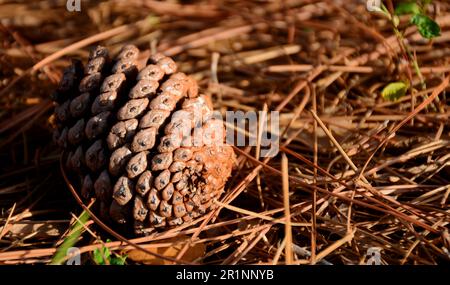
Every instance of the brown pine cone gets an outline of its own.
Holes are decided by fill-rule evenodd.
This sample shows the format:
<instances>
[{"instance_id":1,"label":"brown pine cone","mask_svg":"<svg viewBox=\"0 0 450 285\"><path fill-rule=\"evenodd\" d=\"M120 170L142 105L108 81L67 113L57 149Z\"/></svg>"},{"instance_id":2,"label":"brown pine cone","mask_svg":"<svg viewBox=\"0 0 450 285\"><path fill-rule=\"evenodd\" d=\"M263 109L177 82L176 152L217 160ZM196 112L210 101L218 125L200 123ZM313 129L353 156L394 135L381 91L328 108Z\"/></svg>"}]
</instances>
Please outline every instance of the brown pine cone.
<instances>
[{"instance_id":1,"label":"brown pine cone","mask_svg":"<svg viewBox=\"0 0 450 285\"><path fill-rule=\"evenodd\" d=\"M234 156L232 148L224 143L225 132L223 122L214 118L211 104L206 96L198 94L198 84L190 77L177 71L177 65L172 59L161 54L151 56L145 67L139 70L138 65L139 50L135 46L126 45L114 60L110 59L108 49L99 46L92 51L85 68L80 61L74 61L64 73L61 82L54 95L56 127L53 141L67 153L65 163L66 169L79 178L81 196L86 199L94 197L100 202L98 209L100 217L133 228L136 234L143 234L158 228L162 229L183 224L210 211L214 205L212 201L223 193L225 183L231 173Z\"/></svg>"}]
</instances>

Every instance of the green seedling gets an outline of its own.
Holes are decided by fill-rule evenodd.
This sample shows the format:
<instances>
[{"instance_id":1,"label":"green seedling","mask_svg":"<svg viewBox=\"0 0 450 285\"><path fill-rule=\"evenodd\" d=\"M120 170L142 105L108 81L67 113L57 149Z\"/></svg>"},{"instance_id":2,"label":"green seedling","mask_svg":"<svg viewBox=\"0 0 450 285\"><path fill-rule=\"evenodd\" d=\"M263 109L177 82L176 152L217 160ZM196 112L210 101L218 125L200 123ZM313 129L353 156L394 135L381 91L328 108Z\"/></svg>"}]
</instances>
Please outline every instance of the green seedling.
<instances>
[{"instance_id":1,"label":"green seedling","mask_svg":"<svg viewBox=\"0 0 450 285\"><path fill-rule=\"evenodd\" d=\"M393 15L383 4L378 12L380 12L390 20L395 34L402 50L410 62L420 80L422 89L426 90L426 84L415 55L411 50L411 47L405 43L404 32L399 29L399 15L411 15L410 21L410 25L415 25L423 38L431 40L432 39L440 36L441 30L438 24L426 14L426 7L433 1L429 0L420 0L416 1L412 1L402 2L396 5ZM410 82L406 83L402 82L394 82L386 86L382 92L383 99L392 100L396 100L401 98L397 96L404 96L407 91L403 92L403 84L411 89L412 85Z\"/></svg>"},{"instance_id":2,"label":"green seedling","mask_svg":"<svg viewBox=\"0 0 450 285\"><path fill-rule=\"evenodd\" d=\"M111 253L111 251L107 247L103 245L101 248L98 248L94 250L93 254L93 258L94 262L98 265L125 265L127 256L125 255L120 255L115 253ZM111 240L107 240L108 243Z\"/></svg>"}]
</instances>

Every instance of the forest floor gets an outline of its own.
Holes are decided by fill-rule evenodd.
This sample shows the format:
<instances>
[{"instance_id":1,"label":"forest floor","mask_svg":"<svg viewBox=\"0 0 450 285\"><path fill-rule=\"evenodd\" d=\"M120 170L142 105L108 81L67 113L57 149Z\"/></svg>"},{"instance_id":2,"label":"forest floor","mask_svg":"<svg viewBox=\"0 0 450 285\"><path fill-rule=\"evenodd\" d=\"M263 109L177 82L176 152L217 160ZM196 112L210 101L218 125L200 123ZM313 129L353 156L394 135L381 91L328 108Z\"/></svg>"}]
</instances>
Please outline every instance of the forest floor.
<instances>
[{"instance_id":1,"label":"forest floor","mask_svg":"<svg viewBox=\"0 0 450 285\"><path fill-rule=\"evenodd\" d=\"M194 1L147 1L143 0L81 1L81 12L68 12L65 0L18 1L0 0L0 264L41 263L64 263L67 258L56 255L69 245L79 247L84 264L119 262L153 264L189 263L202 264L367 264L378 253L380 264L437 264L450 262L449 206L450 176L449 82L450 78L450 2L434 1L423 10L441 27L440 36L430 40L423 38L416 27L409 24L411 15L396 17L403 41L395 34L393 22L379 12L368 12L365 1L323 0L247 1L226 0ZM216 110L278 111L280 120L279 153L274 157L259 157L260 146L235 147L237 158L235 169L216 210L185 226L124 241L118 240L88 217L79 217L83 210L71 194L60 170L60 152L53 143L50 119L54 106L50 97L71 58L87 59L90 49L100 43L116 53L126 43L134 44L142 50L159 51L174 58L182 71L193 76L198 82L203 93L211 97ZM394 100L382 96L383 88L392 82L409 82L406 93ZM98 261L98 253L107 249L113 253L110 258ZM391 1L384 1L392 14ZM416 60L420 74L412 64ZM147 252L140 251L135 245L145 248Z\"/></svg>"}]
</instances>

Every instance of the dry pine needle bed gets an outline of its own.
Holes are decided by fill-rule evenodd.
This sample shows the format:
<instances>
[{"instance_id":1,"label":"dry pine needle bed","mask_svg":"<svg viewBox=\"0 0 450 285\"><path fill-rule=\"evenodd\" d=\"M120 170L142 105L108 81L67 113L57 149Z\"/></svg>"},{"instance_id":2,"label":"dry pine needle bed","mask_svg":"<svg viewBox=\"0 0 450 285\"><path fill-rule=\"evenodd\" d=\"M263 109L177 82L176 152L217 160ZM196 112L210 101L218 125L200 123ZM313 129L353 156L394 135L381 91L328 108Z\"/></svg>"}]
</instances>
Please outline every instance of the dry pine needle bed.
<instances>
[{"instance_id":1,"label":"dry pine needle bed","mask_svg":"<svg viewBox=\"0 0 450 285\"><path fill-rule=\"evenodd\" d=\"M370 251L379 250L382 264L442 264L450 261L449 207L450 175L449 83L450 79L450 4L446 1L432 1L425 11L441 27L440 35L432 40L425 39L417 27L409 25L410 15L400 15L397 23L405 42L400 42L389 19L368 11L364 1L325 0L245 1L95 1L82 2L82 12L67 12L64 1L0 1L0 264L41 263L64 263L67 257L60 254L70 242L81 250L83 264L113 263L118 260L98 260L95 253L108 247L115 257L125 257L126 264L367 264ZM189 109L189 101L198 101L209 111L279 111L279 151L275 157L260 157L264 145L228 146L216 151L192 149L164 140L176 126L175 111ZM78 94L69 100L54 90L67 91L59 81L80 71L89 77ZM155 180L142 189L142 197L118 190L134 189L134 182L148 180L151 170L176 181ZM394 100L381 96L388 83L406 81L410 84L403 96ZM180 182L195 173L198 187L209 196L196 205L190 204L193 189ZM183 87L183 97L170 94L163 100L163 90L173 83ZM151 146L133 142L149 109L143 136ZM205 127L234 129L243 132L232 125L211 120L203 122ZM86 161L83 152L90 147L95 154L105 151L103 159ZM205 163L189 162L188 155L202 153ZM156 128L152 119L159 116L170 119ZM201 177L209 169L215 169L224 164L224 171ZM116 106L100 103L106 98L119 98ZM157 104L157 97L173 107L169 111ZM130 205L131 216L122 216L122 205ZM111 220L130 224L125 230ZM149 208L150 193L158 205ZM82 205L94 215L82 214ZM187 200L177 204L173 195ZM410 63L412 58L418 63L418 71ZM126 165L121 161L125 157L134 161ZM94 90L96 96L85 95Z\"/></svg>"}]
</instances>

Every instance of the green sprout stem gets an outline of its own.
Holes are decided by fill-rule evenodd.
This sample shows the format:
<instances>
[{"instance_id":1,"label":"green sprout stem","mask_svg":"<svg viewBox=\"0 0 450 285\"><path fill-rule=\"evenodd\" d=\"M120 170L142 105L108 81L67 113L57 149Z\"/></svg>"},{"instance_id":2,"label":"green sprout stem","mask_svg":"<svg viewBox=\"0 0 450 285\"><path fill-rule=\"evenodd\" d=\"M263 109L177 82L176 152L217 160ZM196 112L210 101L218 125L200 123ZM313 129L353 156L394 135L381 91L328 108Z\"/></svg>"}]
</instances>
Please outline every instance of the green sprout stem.
<instances>
[{"instance_id":1,"label":"green sprout stem","mask_svg":"<svg viewBox=\"0 0 450 285\"><path fill-rule=\"evenodd\" d=\"M419 78L421 85L422 89L425 90L426 88L426 83L421 71L418 63L415 56L413 54L408 46L404 43L404 39L403 34L399 31L397 27L394 26L394 31L402 47L406 53L415 71L415 72Z\"/></svg>"},{"instance_id":2,"label":"green sprout stem","mask_svg":"<svg viewBox=\"0 0 450 285\"><path fill-rule=\"evenodd\" d=\"M426 88L426 83L421 71L418 63L416 59L410 49L405 43L405 40L403 35L399 30L393 16L383 4L382 9L385 14L391 22L393 27L394 32L400 45L402 49L406 54L415 71L415 72L419 78L421 85L422 89L425 90ZM412 87L412 84L409 85Z\"/></svg>"}]
</instances>

